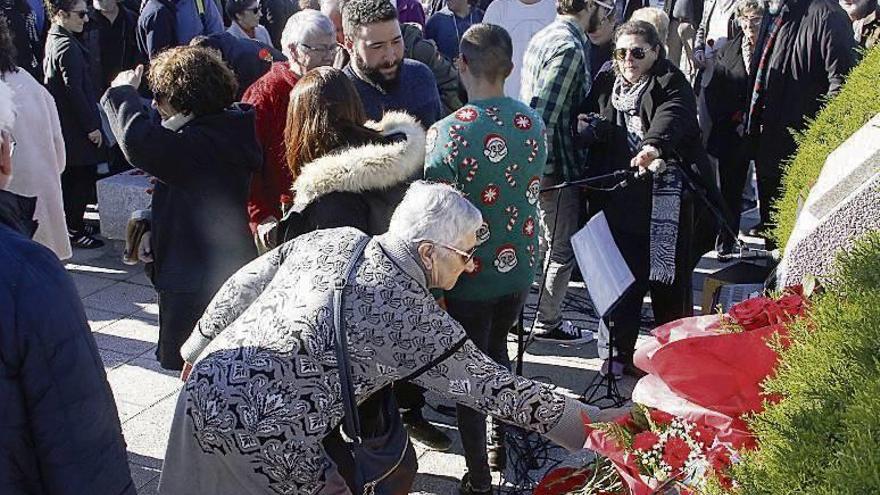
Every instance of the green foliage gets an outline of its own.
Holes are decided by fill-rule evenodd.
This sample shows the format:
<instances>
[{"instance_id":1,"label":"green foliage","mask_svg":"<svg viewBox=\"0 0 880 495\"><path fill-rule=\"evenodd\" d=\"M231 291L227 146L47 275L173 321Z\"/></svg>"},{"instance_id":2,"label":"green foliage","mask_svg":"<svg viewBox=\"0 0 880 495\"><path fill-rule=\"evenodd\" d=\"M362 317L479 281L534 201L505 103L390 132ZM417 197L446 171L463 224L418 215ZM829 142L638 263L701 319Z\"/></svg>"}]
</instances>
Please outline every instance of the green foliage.
<instances>
[{"instance_id":1,"label":"green foliage","mask_svg":"<svg viewBox=\"0 0 880 495\"><path fill-rule=\"evenodd\" d=\"M841 255L826 293L815 297L808 324L803 320L790 327L791 345L782 355L776 375L765 383L766 391L785 397L781 402L768 406L763 413L750 419L750 424L758 439L759 449L745 455L733 472L741 494L779 495L786 494L847 494L858 495L880 493L880 346L880 232L873 232L857 242L853 249Z\"/></svg>"},{"instance_id":2,"label":"green foliage","mask_svg":"<svg viewBox=\"0 0 880 495\"><path fill-rule=\"evenodd\" d=\"M861 63L853 70L839 95L832 99L816 117L806 130L797 135L798 151L787 165L783 182L783 196L773 205L776 227L772 234L779 246L784 247L794 227L798 205L803 191L812 185L818 177L828 155L880 111L880 47L876 47L865 54Z\"/></svg>"}]
</instances>

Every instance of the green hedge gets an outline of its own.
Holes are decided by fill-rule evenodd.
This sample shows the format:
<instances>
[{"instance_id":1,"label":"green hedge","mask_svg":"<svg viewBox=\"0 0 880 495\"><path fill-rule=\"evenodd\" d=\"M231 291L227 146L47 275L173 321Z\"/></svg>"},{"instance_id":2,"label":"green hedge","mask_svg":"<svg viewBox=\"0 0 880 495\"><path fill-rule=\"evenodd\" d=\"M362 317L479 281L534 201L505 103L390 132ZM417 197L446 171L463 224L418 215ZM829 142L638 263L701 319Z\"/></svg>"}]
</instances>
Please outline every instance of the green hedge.
<instances>
[{"instance_id":1,"label":"green hedge","mask_svg":"<svg viewBox=\"0 0 880 495\"><path fill-rule=\"evenodd\" d=\"M790 328L792 344L782 355L776 376L765 383L766 391L786 397L749 421L759 443L759 449L745 455L732 473L740 486L736 491L744 495L833 494L863 495L880 493L880 232L873 232L858 241L850 251L840 256L826 292L817 297L810 312L811 330L802 322ZM874 52L872 61L880 59L880 52Z\"/></svg>"},{"instance_id":2,"label":"green hedge","mask_svg":"<svg viewBox=\"0 0 880 495\"><path fill-rule=\"evenodd\" d=\"M800 194L817 179L828 155L870 119L880 111L880 47L876 47L865 54L861 64L853 70L839 95L828 103L806 130L797 136L798 150L792 160L787 164L783 182L783 195L773 206L773 217L777 226L771 235L775 238L779 246L784 247L794 227Z\"/></svg>"}]
</instances>

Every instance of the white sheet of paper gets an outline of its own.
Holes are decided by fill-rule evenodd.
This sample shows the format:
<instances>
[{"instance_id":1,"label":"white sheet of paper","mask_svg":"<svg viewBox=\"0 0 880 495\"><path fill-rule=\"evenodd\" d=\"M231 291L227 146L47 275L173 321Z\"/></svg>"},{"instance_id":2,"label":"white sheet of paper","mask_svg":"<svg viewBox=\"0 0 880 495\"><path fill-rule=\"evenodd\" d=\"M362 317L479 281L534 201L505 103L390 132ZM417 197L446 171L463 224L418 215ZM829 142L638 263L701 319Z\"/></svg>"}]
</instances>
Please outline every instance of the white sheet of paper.
<instances>
[{"instance_id":1,"label":"white sheet of paper","mask_svg":"<svg viewBox=\"0 0 880 495\"><path fill-rule=\"evenodd\" d=\"M600 316L605 316L610 309L624 293L634 282L634 277L622 256L613 238L603 212L596 215L579 231L572 236L571 242L576 259L584 279L588 291L597 311Z\"/></svg>"}]
</instances>

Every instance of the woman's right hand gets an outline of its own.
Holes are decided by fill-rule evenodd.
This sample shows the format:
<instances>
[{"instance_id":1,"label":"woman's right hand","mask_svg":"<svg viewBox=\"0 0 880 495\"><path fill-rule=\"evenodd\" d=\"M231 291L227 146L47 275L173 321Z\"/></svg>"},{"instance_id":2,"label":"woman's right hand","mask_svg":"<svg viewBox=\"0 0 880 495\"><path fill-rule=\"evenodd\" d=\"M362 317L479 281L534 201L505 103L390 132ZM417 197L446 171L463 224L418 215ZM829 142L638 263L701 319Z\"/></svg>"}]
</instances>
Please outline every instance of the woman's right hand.
<instances>
[{"instance_id":1,"label":"woman's right hand","mask_svg":"<svg viewBox=\"0 0 880 495\"><path fill-rule=\"evenodd\" d=\"M185 382L188 378L191 373L193 367L192 363L186 362L185 361L180 375L180 379Z\"/></svg>"}]
</instances>

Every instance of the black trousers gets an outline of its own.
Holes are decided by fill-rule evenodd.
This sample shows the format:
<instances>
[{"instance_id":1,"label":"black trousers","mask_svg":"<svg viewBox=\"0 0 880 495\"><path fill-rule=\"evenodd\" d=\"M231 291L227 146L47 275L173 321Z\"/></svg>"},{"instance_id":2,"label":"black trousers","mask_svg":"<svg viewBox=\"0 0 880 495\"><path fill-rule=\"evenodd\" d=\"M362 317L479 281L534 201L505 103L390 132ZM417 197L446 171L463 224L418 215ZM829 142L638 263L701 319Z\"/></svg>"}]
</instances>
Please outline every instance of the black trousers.
<instances>
[{"instance_id":1,"label":"black trousers","mask_svg":"<svg viewBox=\"0 0 880 495\"><path fill-rule=\"evenodd\" d=\"M679 227L676 248L676 272L673 284L664 284L649 280L650 268L650 240L646 233L632 233L615 231L615 225L610 225L615 240L635 279L634 283L621 299L611 312L610 320L613 324L613 337L619 360L623 362L631 362L640 326L642 302L646 293L650 290L655 324L660 325L676 319L693 315L693 297L691 255L694 207L693 198L685 193L680 204Z\"/></svg>"},{"instance_id":2,"label":"black trousers","mask_svg":"<svg viewBox=\"0 0 880 495\"><path fill-rule=\"evenodd\" d=\"M181 346L189 337L214 295L214 291L190 292L180 292L158 291L159 319L159 336L156 356L162 368L170 370L181 370L183 366L183 360L180 354Z\"/></svg>"},{"instance_id":3,"label":"black trousers","mask_svg":"<svg viewBox=\"0 0 880 495\"><path fill-rule=\"evenodd\" d=\"M447 312L462 325L467 335L477 347L496 362L510 370L510 361L507 348L507 334L517 321L528 294L528 290L482 301L466 301L447 298ZM491 487L491 479L486 446L486 415L464 406L457 404L457 421L471 484L478 489ZM493 433L496 438L500 437L500 424L493 420Z\"/></svg>"},{"instance_id":4,"label":"black trousers","mask_svg":"<svg viewBox=\"0 0 880 495\"><path fill-rule=\"evenodd\" d=\"M84 166L74 166L68 165L61 177L61 182L63 194L63 205L68 229L72 231L81 231L85 225L83 219L87 204L95 197L95 184L97 177L96 165Z\"/></svg>"},{"instance_id":5,"label":"black trousers","mask_svg":"<svg viewBox=\"0 0 880 495\"><path fill-rule=\"evenodd\" d=\"M719 174L721 194L731 216L731 229L737 234L742 214L742 193L747 181L751 156L744 142L742 145L732 149L718 157ZM734 247L736 238L730 235L724 228L720 230L721 250L729 251Z\"/></svg>"}]
</instances>

